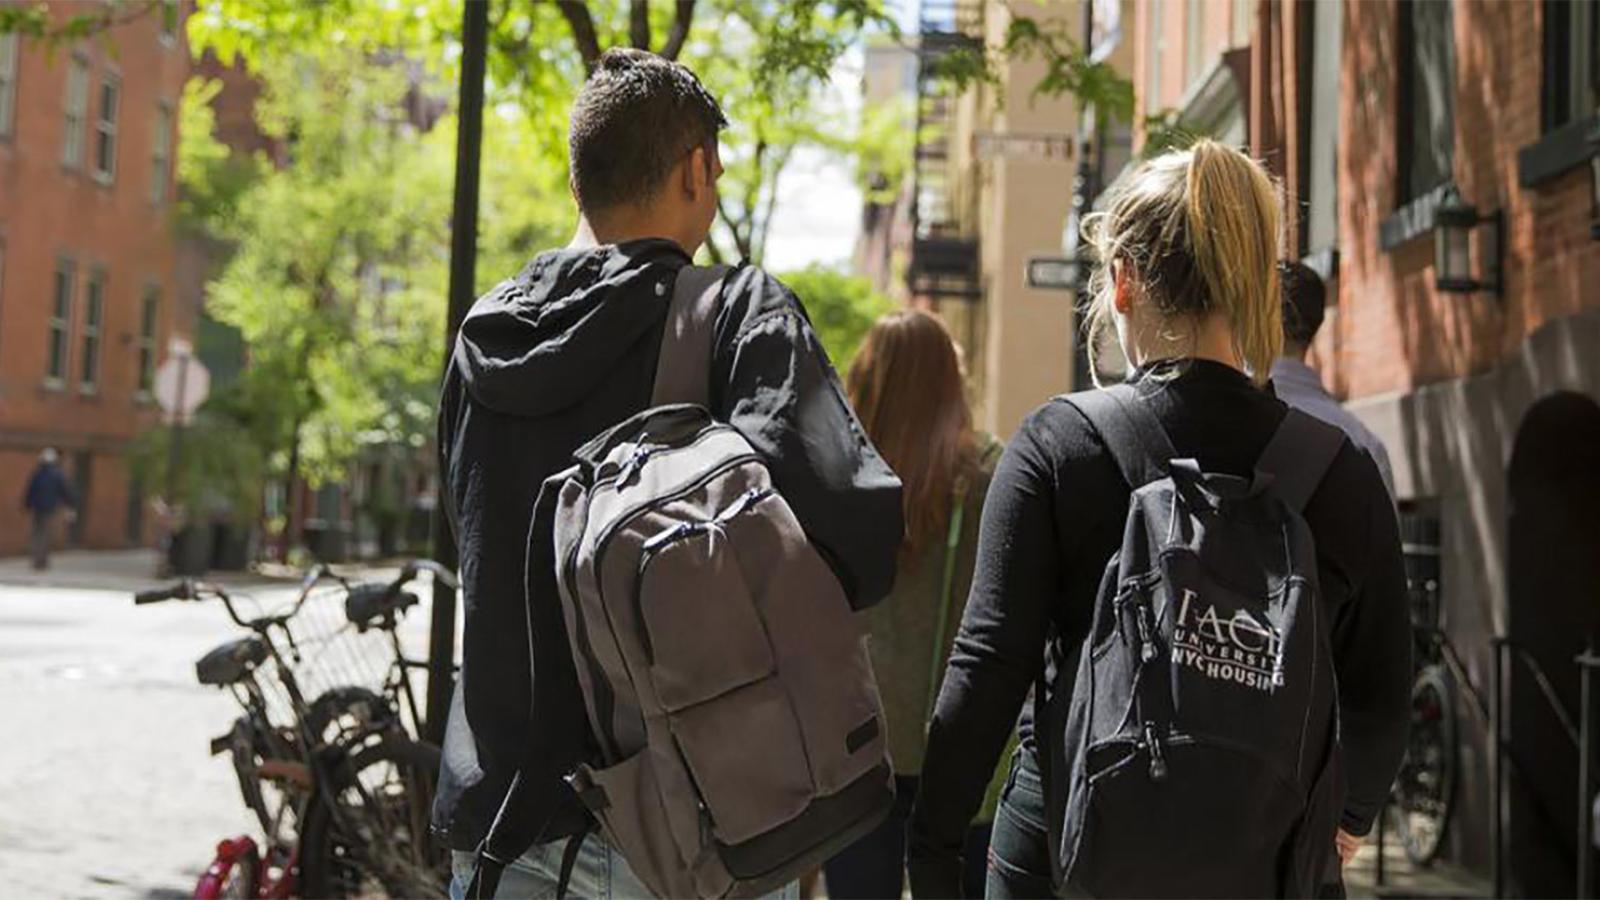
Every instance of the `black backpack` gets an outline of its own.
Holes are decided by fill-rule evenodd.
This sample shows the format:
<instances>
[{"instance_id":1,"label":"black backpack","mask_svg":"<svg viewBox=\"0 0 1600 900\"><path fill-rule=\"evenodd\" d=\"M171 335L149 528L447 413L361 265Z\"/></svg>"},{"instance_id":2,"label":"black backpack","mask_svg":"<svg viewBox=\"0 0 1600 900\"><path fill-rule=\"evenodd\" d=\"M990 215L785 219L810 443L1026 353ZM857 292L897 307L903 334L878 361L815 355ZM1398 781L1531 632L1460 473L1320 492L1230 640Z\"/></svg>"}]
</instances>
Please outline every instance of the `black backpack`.
<instances>
[{"instance_id":1,"label":"black backpack","mask_svg":"<svg viewBox=\"0 0 1600 900\"><path fill-rule=\"evenodd\" d=\"M1086 416L1107 445L1132 490L1121 549L1109 561L1098 591L1091 632L1081 648L1059 749L1045 768L1057 802L1050 803L1056 884L1099 897L1313 896L1328 865L1342 799L1337 752L1337 694L1327 615L1320 607L1314 538L1300 513L1345 439L1342 432L1292 408L1262 454L1253 479L1203 472L1193 459L1178 459L1157 419L1129 385L1064 397Z\"/></svg>"}]
</instances>

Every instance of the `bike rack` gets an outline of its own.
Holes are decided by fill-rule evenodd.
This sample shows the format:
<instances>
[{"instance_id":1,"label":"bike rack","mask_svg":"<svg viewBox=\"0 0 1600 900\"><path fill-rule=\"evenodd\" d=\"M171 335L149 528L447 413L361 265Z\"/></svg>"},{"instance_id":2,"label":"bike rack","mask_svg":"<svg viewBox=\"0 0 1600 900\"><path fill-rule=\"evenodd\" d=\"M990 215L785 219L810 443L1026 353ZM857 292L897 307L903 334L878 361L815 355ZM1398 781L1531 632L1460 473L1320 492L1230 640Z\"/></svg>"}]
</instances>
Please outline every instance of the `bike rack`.
<instances>
[{"instance_id":1,"label":"bike rack","mask_svg":"<svg viewBox=\"0 0 1600 900\"><path fill-rule=\"evenodd\" d=\"M1492 721L1491 774L1492 809L1491 822L1491 864L1494 896L1507 896L1509 875L1504 858L1508 813L1505 785L1507 768L1521 775L1522 767L1516 760L1507 731L1507 678L1514 663L1519 660L1526 666L1540 692L1579 755L1579 800L1576 896L1582 898L1592 897L1590 862L1591 823L1589 805L1589 786L1592 782L1590 746L1592 730L1591 681L1593 669L1600 666L1600 656L1595 655L1592 639L1585 651L1574 659L1580 670L1580 694L1582 706L1579 724L1574 724L1570 713L1561 702L1543 668L1531 653L1506 636L1491 638L1493 652L1491 717ZM1549 826L1549 811L1535 799L1534 804Z\"/></svg>"},{"instance_id":2,"label":"bike rack","mask_svg":"<svg viewBox=\"0 0 1600 900\"><path fill-rule=\"evenodd\" d=\"M1576 895L1580 898L1593 897L1593 813L1591 788L1593 783L1592 748L1593 728L1592 680L1595 669L1600 667L1600 656L1596 655L1593 638L1586 645L1585 651L1574 659L1580 670L1580 710L1578 736L1579 756L1578 793L1578 832L1576 880Z\"/></svg>"}]
</instances>

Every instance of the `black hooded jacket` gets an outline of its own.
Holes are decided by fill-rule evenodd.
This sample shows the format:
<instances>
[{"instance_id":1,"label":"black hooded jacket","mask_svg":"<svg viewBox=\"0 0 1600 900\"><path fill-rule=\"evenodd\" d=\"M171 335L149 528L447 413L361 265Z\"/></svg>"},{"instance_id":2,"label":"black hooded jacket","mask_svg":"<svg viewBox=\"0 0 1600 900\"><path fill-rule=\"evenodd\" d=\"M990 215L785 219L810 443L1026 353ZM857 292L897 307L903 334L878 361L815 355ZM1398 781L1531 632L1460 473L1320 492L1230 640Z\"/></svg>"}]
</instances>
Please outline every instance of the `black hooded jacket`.
<instances>
[{"instance_id":1,"label":"black hooded jacket","mask_svg":"<svg viewBox=\"0 0 1600 900\"><path fill-rule=\"evenodd\" d=\"M646 240L611 246L546 252L478 300L462 325L443 388L438 425L442 501L458 543L465 609L462 669L449 719L433 825L454 849L473 849L489 827L515 770L526 771L515 817L525 838L547 841L576 832L584 817L562 778L584 755L591 741L551 571L526 564L534 502L544 479L567 466L579 444L649 405L661 338L677 272L690 259L671 241ZM729 273L716 322L711 377L711 412L736 428L766 457L775 482L859 609L874 604L890 590L902 531L900 484L869 442L846 402L836 375L792 292L754 266ZM529 608L533 619L533 651L526 620Z\"/></svg>"}]
</instances>

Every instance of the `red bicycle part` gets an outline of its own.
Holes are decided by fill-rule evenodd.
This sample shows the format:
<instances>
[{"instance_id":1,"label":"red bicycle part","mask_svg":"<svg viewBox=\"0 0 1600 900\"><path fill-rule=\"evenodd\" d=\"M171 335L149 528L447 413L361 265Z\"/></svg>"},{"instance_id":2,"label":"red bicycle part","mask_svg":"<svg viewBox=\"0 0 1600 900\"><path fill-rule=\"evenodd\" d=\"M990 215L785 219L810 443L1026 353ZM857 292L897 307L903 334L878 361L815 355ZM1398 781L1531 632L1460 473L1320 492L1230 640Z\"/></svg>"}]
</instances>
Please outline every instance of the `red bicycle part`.
<instances>
[{"instance_id":1,"label":"red bicycle part","mask_svg":"<svg viewBox=\"0 0 1600 900\"><path fill-rule=\"evenodd\" d=\"M195 900L222 900L227 897L257 897L257 869L260 858L257 846L249 836L240 836L219 842L212 862L198 880L194 894Z\"/></svg>"}]
</instances>

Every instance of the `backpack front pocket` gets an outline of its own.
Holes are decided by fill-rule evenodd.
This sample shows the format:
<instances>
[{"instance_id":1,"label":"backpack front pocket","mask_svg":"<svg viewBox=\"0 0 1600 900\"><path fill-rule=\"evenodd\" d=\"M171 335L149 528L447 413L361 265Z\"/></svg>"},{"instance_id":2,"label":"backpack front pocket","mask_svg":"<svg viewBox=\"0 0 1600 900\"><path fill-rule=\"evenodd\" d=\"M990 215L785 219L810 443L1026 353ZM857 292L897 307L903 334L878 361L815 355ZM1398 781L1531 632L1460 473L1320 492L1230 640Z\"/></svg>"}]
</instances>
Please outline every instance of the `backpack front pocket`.
<instances>
[{"instance_id":1,"label":"backpack front pocket","mask_svg":"<svg viewBox=\"0 0 1600 900\"><path fill-rule=\"evenodd\" d=\"M778 678L767 678L715 699L669 715L670 727L682 750L687 768L708 810L716 837L722 844L736 844L773 829L801 814L813 798L814 788L792 702Z\"/></svg>"},{"instance_id":2,"label":"backpack front pocket","mask_svg":"<svg viewBox=\"0 0 1600 900\"><path fill-rule=\"evenodd\" d=\"M773 674L776 659L736 557L731 551L725 525L706 525L692 532L666 533L658 545L647 545L636 587L639 618L652 681L662 707L670 712L697 705Z\"/></svg>"}]
</instances>

